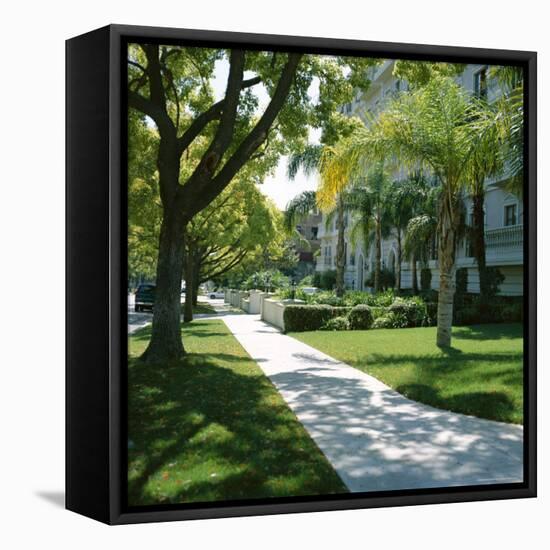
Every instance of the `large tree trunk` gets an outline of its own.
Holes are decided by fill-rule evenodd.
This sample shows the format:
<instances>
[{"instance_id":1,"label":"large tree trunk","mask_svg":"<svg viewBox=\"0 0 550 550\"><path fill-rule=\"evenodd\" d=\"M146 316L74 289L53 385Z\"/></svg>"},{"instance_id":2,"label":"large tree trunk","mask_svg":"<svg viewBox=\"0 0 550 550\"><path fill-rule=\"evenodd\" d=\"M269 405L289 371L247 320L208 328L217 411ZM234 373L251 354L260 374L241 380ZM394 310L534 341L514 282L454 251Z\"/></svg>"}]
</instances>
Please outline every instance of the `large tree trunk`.
<instances>
[{"instance_id":1,"label":"large tree trunk","mask_svg":"<svg viewBox=\"0 0 550 550\"><path fill-rule=\"evenodd\" d=\"M489 292L487 276L486 259L484 211L484 193L481 185L480 193L476 193L472 196L473 204L473 251L478 267L479 277L480 295L482 299L487 299Z\"/></svg>"},{"instance_id":2,"label":"large tree trunk","mask_svg":"<svg viewBox=\"0 0 550 550\"><path fill-rule=\"evenodd\" d=\"M412 291L414 295L418 294L418 288L417 267L417 262L416 255L413 251L411 259L412 281Z\"/></svg>"},{"instance_id":3,"label":"large tree trunk","mask_svg":"<svg viewBox=\"0 0 550 550\"><path fill-rule=\"evenodd\" d=\"M375 262L374 285L375 293L381 292L381 243L382 239L381 234L381 225L378 220L376 220L375 249Z\"/></svg>"},{"instance_id":4,"label":"large tree trunk","mask_svg":"<svg viewBox=\"0 0 550 550\"><path fill-rule=\"evenodd\" d=\"M339 195L337 206L337 228L338 232L336 254L336 295L340 297L344 295L345 290L344 281L345 257L345 244L344 235L345 231L344 216L344 206L342 198Z\"/></svg>"},{"instance_id":5,"label":"large tree trunk","mask_svg":"<svg viewBox=\"0 0 550 550\"><path fill-rule=\"evenodd\" d=\"M401 232L399 229L397 232L397 247L396 270L396 287L397 293L400 293L401 287L401 274L402 252L402 245Z\"/></svg>"},{"instance_id":6,"label":"large tree trunk","mask_svg":"<svg viewBox=\"0 0 550 550\"><path fill-rule=\"evenodd\" d=\"M142 360L153 363L180 359L185 353L182 341L180 322L180 303L181 283L184 261L183 222L182 218L174 213L167 213L163 219L160 233L155 296L153 315L151 339L147 348L142 356Z\"/></svg>"},{"instance_id":7,"label":"large tree trunk","mask_svg":"<svg viewBox=\"0 0 550 550\"><path fill-rule=\"evenodd\" d=\"M438 248L439 286L437 320L437 335L436 342L439 347L450 347L451 343L452 322L453 316L453 304L455 288L455 255L456 239L454 217L454 210L453 199L447 191L443 196L439 215Z\"/></svg>"},{"instance_id":8,"label":"large tree trunk","mask_svg":"<svg viewBox=\"0 0 550 550\"><path fill-rule=\"evenodd\" d=\"M189 245L185 266L185 289L186 287L184 310L184 322L191 322L193 319L193 294L194 280L193 251L193 247Z\"/></svg>"},{"instance_id":9,"label":"large tree trunk","mask_svg":"<svg viewBox=\"0 0 550 550\"><path fill-rule=\"evenodd\" d=\"M193 302L193 306L197 306L198 300L199 287L201 282L200 279L200 264L196 259L193 264L193 293L192 298Z\"/></svg>"}]
</instances>

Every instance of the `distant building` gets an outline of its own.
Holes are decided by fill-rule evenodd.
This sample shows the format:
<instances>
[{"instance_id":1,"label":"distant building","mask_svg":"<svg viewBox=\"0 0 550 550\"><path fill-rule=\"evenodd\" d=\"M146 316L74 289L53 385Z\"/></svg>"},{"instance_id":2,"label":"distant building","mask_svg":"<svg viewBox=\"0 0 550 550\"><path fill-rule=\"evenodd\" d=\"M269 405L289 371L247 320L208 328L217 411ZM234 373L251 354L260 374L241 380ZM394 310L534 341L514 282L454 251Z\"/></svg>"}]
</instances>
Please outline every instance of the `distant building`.
<instances>
[{"instance_id":1,"label":"distant building","mask_svg":"<svg viewBox=\"0 0 550 550\"><path fill-rule=\"evenodd\" d=\"M306 217L301 219L296 225L296 229L303 239L304 243L297 243L295 250L299 256L296 278L300 279L314 272L316 268L316 256L320 248L319 229L322 220L322 216L320 212L316 211L311 213Z\"/></svg>"},{"instance_id":2,"label":"distant building","mask_svg":"<svg viewBox=\"0 0 550 550\"><path fill-rule=\"evenodd\" d=\"M499 292L504 295L523 295L523 204L522 199L506 191L505 186L507 178L503 177L485 181L485 233L487 266L497 267L505 277ZM366 93L358 93L352 102L341 107L344 114L362 116L365 111L374 116L380 112L388 98L402 90L407 90L407 83L392 76L394 60L389 60L371 70L371 85ZM350 213L346 213L348 220L345 238L346 246L345 283L347 288L365 289L374 269L374 246L366 250L362 242L352 247L349 232ZM487 97L489 101L497 97L500 91L496 82L489 77L488 67L484 65L468 65L462 75L456 81L476 95ZM336 253L337 233L335 221L326 229L324 214L317 233L320 244L320 252L316 264L317 272L336 268ZM479 277L476 263L466 238L456 253L456 268L468 268L468 292L479 293ZM382 241L382 266L394 272L397 254L395 238L389 238ZM403 261L401 271L401 289L412 288L412 274L410 262ZM431 289L439 289L439 271L435 253L427 265L432 271ZM471 220L471 201L465 198L465 208ZM418 285L420 288L420 270L423 266L418 262ZM394 174L399 177L405 176L404 170Z\"/></svg>"}]
</instances>

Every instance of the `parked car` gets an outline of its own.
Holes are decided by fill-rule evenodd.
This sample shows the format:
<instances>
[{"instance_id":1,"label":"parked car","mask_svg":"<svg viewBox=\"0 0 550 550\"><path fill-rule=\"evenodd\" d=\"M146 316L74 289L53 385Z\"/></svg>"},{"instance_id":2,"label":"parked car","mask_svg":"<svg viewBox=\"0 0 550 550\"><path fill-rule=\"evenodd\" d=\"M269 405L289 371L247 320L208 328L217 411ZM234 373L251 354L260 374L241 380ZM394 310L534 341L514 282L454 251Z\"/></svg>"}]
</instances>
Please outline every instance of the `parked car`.
<instances>
[{"instance_id":1,"label":"parked car","mask_svg":"<svg viewBox=\"0 0 550 550\"><path fill-rule=\"evenodd\" d=\"M303 293L309 295L317 293L320 290L316 287L304 287L301 289Z\"/></svg>"},{"instance_id":2,"label":"parked car","mask_svg":"<svg viewBox=\"0 0 550 550\"><path fill-rule=\"evenodd\" d=\"M146 309L153 309L154 301L155 285L151 284L140 284L137 289L135 296L135 304L134 308L137 313Z\"/></svg>"},{"instance_id":3,"label":"parked car","mask_svg":"<svg viewBox=\"0 0 550 550\"><path fill-rule=\"evenodd\" d=\"M224 298L224 292L222 291L217 290L215 291L211 291L208 293L208 297L212 299L223 298Z\"/></svg>"}]
</instances>

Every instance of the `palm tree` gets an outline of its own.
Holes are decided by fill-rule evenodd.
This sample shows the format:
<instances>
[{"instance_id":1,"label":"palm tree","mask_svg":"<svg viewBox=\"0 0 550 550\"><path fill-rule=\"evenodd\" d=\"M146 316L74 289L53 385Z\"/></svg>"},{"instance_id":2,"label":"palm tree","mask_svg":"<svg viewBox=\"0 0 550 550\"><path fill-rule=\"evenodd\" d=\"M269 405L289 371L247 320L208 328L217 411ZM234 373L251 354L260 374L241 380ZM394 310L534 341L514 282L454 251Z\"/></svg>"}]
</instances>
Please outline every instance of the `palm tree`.
<instances>
[{"instance_id":1,"label":"palm tree","mask_svg":"<svg viewBox=\"0 0 550 550\"><path fill-rule=\"evenodd\" d=\"M404 240L406 235L408 223L418 210L418 207L424 198L425 192L425 182L421 174L416 173L412 177L401 180L394 181L390 188L387 200L388 204L389 215L396 240L397 247L396 270L396 287L398 293L401 289L401 267L403 259Z\"/></svg>"},{"instance_id":2,"label":"palm tree","mask_svg":"<svg viewBox=\"0 0 550 550\"><path fill-rule=\"evenodd\" d=\"M435 185L430 186L421 176L414 180L417 186L416 191L418 196L413 209L413 215L409 220L405 231L404 248L404 257L411 262L412 288L413 294L418 294L418 286L417 263L420 262L423 266L427 265L434 247L434 240L437 230L437 207L439 200L439 196L440 188Z\"/></svg>"},{"instance_id":3,"label":"palm tree","mask_svg":"<svg viewBox=\"0 0 550 550\"><path fill-rule=\"evenodd\" d=\"M287 165L287 176L292 181L301 168L307 176L317 172L320 164L324 149L323 145L309 145L300 153L296 153L290 156ZM344 280L345 258L345 210L341 196L331 210L335 210L337 217L336 276L336 293L339 297L343 296L345 289ZM305 192L296 198L296 202L291 201L287 207L288 216L285 215L285 224L287 228L293 225L297 216L303 215L305 209L309 207L308 212L317 205L312 203L312 199L316 196L314 192Z\"/></svg>"},{"instance_id":4,"label":"palm tree","mask_svg":"<svg viewBox=\"0 0 550 550\"><path fill-rule=\"evenodd\" d=\"M499 111L499 127L504 144L504 157L509 178L507 184L507 190L521 198L523 194L523 179L524 141L524 86L523 71L522 67L504 66L494 66L491 71L491 76L497 79L503 92L502 96L497 103Z\"/></svg>"},{"instance_id":5,"label":"palm tree","mask_svg":"<svg viewBox=\"0 0 550 550\"><path fill-rule=\"evenodd\" d=\"M377 163L370 171L366 179L354 184L349 191L340 193L344 207L355 215L350 234L354 247L360 235L363 241L365 257L372 245L374 245L375 255L374 286L375 292L379 292L381 288L381 251L382 239L388 237L391 231L391 220L389 204L390 190L390 183L382 163Z\"/></svg>"},{"instance_id":6,"label":"palm tree","mask_svg":"<svg viewBox=\"0 0 550 550\"><path fill-rule=\"evenodd\" d=\"M465 172L465 179L467 188L472 204L472 222L470 230L470 241L472 245L472 249L478 268L479 276L480 296L486 300L489 295L490 285L486 263L485 228L485 183L486 179L501 173L504 167L503 144L500 138L498 125L487 128L477 141L477 146L472 152L468 166ZM489 110L493 109L495 118L498 119L499 113L493 107L485 106Z\"/></svg>"},{"instance_id":7,"label":"palm tree","mask_svg":"<svg viewBox=\"0 0 550 550\"><path fill-rule=\"evenodd\" d=\"M341 141L322 160L322 183L318 193L322 200L364 172L365 165L375 159L391 158L414 170L429 169L441 183L441 196L439 201L437 234L438 242L439 286L437 328L437 345L447 347L451 345L451 334L453 310L455 259L458 231L461 222L460 195L465 183L465 174L476 148L485 135L496 123L494 112L471 98L463 89L450 78L436 76L425 86L408 93L401 94L390 102L385 110L366 127L360 127L346 139Z\"/></svg>"}]
</instances>

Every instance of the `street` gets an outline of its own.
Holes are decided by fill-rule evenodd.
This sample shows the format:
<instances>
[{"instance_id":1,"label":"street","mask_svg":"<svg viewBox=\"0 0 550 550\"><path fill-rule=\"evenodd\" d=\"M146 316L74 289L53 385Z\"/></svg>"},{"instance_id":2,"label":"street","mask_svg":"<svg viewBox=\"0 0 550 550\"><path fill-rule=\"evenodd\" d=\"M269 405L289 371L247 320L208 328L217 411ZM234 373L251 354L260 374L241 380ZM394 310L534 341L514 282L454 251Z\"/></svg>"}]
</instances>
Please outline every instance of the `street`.
<instances>
[{"instance_id":1,"label":"street","mask_svg":"<svg viewBox=\"0 0 550 550\"><path fill-rule=\"evenodd\" d=\"M134 308L135 300L135 295L131 292L128 296L128 335L152 322L152 311L140 312L135 312ZM199 302L206 303L215 307L223 306L224 302L223 298L210 299L208 296L201 295L203 296L199 296ZM183 305L185 298L185 294L183 294L181 301Z\"/></svg>"}]
</instances>

